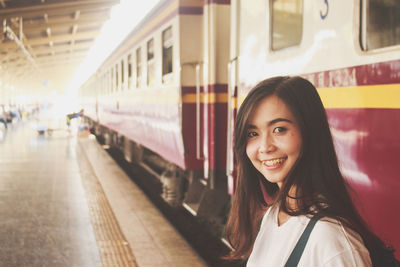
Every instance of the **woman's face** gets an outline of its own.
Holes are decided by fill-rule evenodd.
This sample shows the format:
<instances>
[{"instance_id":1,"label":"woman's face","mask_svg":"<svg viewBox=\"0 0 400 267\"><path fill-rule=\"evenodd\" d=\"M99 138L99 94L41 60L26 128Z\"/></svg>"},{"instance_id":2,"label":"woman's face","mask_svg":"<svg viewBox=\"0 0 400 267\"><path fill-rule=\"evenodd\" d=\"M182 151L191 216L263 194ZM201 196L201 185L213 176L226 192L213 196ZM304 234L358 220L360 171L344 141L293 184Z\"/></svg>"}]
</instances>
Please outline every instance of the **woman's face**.
<instances>
[{"instance_id":1,"label":"woman's face","mask_svg":"<svg viewBox=\"0 0 400 267\"><path fill-rule=\"evenodd\" d=\"M283 101L275 95L271 95L259 102L254 111L249 118L249 128L247 134L247 138L246 153L254 166L269 182L274 183L281 187L283 181L295 163L299 156L301 149L302 142L300 130L297 122L291 111Z\"/></svg>"}]
</instances>

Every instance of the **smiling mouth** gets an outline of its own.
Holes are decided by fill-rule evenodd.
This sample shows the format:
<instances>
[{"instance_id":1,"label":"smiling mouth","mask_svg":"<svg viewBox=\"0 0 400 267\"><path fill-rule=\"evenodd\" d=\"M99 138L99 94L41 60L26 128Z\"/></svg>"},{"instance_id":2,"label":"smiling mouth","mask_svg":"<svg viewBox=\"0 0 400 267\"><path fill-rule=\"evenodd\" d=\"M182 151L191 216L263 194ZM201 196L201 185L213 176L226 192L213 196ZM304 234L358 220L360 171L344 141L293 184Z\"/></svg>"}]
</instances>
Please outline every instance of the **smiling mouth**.
<instances>
[{"instance_id":1,"label":"smiling mouth","mask_svg":"<svg viewBox=\"0 0 400 267\"><path fill-rule=\"evenodd\" d=\"M288 157L281 157L283 158L279 158L270 160L266 160L262 161L262 164L267 167L276 167L281 165L287 158Z\"/></svg>"}]
</instances>

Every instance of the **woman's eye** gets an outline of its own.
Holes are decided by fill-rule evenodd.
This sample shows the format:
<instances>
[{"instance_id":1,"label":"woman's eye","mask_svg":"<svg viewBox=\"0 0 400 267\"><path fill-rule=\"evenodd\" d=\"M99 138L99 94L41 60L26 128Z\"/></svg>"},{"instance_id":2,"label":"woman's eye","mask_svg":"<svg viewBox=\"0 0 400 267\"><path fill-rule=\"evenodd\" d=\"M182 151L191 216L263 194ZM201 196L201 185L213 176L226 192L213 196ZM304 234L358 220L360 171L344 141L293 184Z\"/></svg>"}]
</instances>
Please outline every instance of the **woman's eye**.
<instances>
[{"instance_id":1,"label":"woman's eye","mask_svg":"<svg viewBox=\"0 0 400 267\"><path fill-rule=\"evenodd\" d=\"M257 136L257 133L255 132L248 132L247 135L248 138L251 138Z\"/></svg>"},{"instance_id":2,"label":"woman's eye","mask_svg":"<svg viewBox=\"0 0 400 267\"><path fill-rule=\"evenodd\" d=\"M287 129L284 127L276 127L275 129L274 127L273 133L282 133L286 131Z\"/></svg>"}]
</instances>

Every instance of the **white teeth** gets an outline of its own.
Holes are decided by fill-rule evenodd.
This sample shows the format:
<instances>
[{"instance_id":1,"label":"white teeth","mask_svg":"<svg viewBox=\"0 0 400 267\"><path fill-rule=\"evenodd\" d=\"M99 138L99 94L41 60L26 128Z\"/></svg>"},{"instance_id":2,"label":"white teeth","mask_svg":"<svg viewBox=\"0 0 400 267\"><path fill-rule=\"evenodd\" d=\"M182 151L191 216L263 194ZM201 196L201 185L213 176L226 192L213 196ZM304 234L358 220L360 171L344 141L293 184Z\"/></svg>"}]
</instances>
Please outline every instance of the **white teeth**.
<instances>
[{"instance_id":1,"label":"white teeth","mask_svg":"<svg viewBox=\"0 0 400 267\"><path fill-rule=\"evenodd\" d=\"M263 161L263 164L267 166L274 166L280 164L286 159L282 158L279 158L281 159L276 159Z\"/></svg>"}]
</instances>

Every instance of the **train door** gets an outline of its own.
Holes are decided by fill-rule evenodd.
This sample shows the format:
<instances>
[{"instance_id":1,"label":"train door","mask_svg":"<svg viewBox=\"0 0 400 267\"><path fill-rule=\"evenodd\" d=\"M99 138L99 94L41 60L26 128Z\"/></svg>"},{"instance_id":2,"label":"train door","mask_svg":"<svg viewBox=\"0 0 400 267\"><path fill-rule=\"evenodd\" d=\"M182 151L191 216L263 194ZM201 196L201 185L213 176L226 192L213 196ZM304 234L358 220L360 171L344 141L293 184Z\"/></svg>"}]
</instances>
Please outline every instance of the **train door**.
<instances>
[{"instance_id":1,"label":"train door","mask_svg":"<svg viewBox=\"0 0 400 267\"><path fill-rule=\"evenodd\" d=\"M227 79L226 66L229 56L229 51L225 48L229 46L229 20L230 8L228 4L208 3L203 7L203 17L202 54L203 58L201 63L192 64L195 68L196 82L196 97L195 101L196 105L195 119L196 125L196 159L201 161L203 178L208 187L212 189L216 186L217 180L221 173L225 176L226 130L227 102Z\"/></svg>"},{"instance_id":2,"label":"train door","mask_svg":"<svg viewBox=\"0 0 400 267\"><path fill-rule=\"evenodd\" d=\"M203 121L203 134L204 172L209 188L218 191L223 190L219 187L223 185L223 189L226 193L226 139L228 107L228 79L226 69L227 64L229 60L229 53L230 27L230 5L213 2L204 6L204 14L203 23L204 27L203 38L203 59L204 63L203 68L204 100Z\"/></svg>"},{"instance_id":3,"label":"train door","mask_svg":"<svg viewBox=\"0 0 400 267\"><path fill-rule=\"evenodd\" d=\"M230 3L211 1L204 5L203 13L203 89L202 130L203 144L202 148L204 181L206 181L206 187L202 194L202 199L198 211L199 215L211 218L216 222L223 224L225 219L224 216L226 208L229 204L230 198L227 192L226 173L226 133L228 108L227 85L228 81L226 67L229 60L229 49L228 49L230 37Z\"/></svg>"},{"instance_id":4,"label":"train door","mask_svg":"<svg viewBox=\"0 0 400 267\"><path fill-rule=\"evenodd\" d=\"M201 160L201 172L202 176L192 180L184 201L184 206L189 209L195 215L204 217L213 218L213 221L222 221L225 219L220 220L221 214L224 214L223 210L229 202L229 196L227 193L225 170L226 164L226 137L227 115L227 77L226 66L229 59L229 47L230 7L229 3L210 1L204 5L203 10L202 23L202 64L196 64L196 77L201 77L202 88L196 81L196 108L195 117L197 133L196 136L196 158Z\"/></svg>"}]
</instances>

